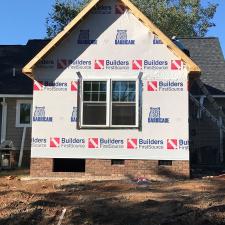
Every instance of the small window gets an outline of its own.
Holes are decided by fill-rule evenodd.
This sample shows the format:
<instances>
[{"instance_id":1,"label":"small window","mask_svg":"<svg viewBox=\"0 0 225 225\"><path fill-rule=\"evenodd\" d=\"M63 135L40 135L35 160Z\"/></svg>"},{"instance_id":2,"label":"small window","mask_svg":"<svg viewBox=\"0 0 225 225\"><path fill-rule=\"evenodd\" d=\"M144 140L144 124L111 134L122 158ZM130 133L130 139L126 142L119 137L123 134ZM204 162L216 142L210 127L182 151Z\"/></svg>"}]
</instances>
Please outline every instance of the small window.
<instances>
[{"instance_id":1,"label":"small window","mask_svg":"<svg viewBox=\"0 0 225 225\"><path fill-rule=\"evenodd\" d=\"M172 160L159 160L158 163L159 166L172 166Z\"/></svg>"},{"instance_id":2,"label":"small window","mask_svg":"<svg viewBox=\"0 0 225 225\"><path fill-rule=\"evenodd\" d=\"M28 126L26 127L31 127L32 110L32 101L28 100L19 100L17 101L16 112L16 127L23 127Z\"/></svg>"},{"instance_id":3,"label":"small window","mask_svg":"<svg viewBox=\"0 0 225 225\"><path fill-rule=\"evenodd\" d=\"M111 165L124 165L125 164L125 160L119 159L112 159L111 161Z\"/></svg>"}]
</instances>

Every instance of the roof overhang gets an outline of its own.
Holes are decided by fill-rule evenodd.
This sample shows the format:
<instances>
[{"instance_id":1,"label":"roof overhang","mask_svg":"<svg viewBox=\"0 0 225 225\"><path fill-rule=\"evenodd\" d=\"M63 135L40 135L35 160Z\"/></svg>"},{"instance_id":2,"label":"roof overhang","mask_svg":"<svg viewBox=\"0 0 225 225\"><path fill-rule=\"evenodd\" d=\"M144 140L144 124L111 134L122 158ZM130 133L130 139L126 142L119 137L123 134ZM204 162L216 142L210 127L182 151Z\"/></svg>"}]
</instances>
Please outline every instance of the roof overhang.
<instances>
[{"instance_id":1,"label":"roof overhang","mask_svg":"<svg viewBox=\"0 0 225 225\"><path fill-rule=\"evenodd\" d=\"M190 75L199 75L201 74L201 70L197 64L189 57L178 47L158 28L133 4L128 0L120 0L131 12L134 16L140 20L152 33L156 34L167 47L178 57L186 64L189 74ZM101 1L102 0L92 0L61 32L53 39L23 68L22 72L28 76L32 79L34 79L33 73L33 69L35 65L53 49L69 34L72 30L88 13L97 3Z\"/></svg>"}]
</instances>

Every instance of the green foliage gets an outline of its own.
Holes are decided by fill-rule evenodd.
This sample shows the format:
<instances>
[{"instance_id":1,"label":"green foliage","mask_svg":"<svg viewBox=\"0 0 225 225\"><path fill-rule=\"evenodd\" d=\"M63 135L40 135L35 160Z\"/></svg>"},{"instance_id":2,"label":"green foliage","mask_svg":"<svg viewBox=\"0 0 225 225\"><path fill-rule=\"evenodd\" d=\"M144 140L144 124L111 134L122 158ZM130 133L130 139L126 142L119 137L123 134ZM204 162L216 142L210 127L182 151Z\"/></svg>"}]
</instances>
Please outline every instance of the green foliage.
<instances>
[{"instance_id":1,"label":"green foliage","mask_svg":"<svg viewBox=\"0 0 225 225\"><path fill-rule=\"evenodd\" d=\"M203 6L201 3L201 0L132 0L135 5L152 21L169 37L176 36L200 37L205 36L209 28L215 26L212 20L214 16L218 5L209 2ZM47 27L47 33L48 37L53 37L65 27L82 9L88 2L90 0L57 0L53 6L52 11L46 21Z\"/></svg>"}]
</instances>

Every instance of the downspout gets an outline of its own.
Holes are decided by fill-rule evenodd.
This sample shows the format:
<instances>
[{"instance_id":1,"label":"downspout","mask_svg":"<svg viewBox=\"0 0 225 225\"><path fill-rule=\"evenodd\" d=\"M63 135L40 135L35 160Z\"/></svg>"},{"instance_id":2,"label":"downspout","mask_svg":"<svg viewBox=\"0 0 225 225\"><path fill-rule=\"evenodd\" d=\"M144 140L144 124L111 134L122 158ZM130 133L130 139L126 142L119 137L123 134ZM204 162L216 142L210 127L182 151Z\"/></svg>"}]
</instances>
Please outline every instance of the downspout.
<instances>
[{"instance_id":1,"label":"downspout","mask_svg":"<svg viewBox=\"0 0 225 225\"><path fill-rule=\"evenodd\" d=\"M6 135L7 119L7 104L5 100L5 97L4 97L1 103L2 107L2 116L1 120L2 118L1 131L1 143L6 140Z\"/></svg>"}]
</instances>

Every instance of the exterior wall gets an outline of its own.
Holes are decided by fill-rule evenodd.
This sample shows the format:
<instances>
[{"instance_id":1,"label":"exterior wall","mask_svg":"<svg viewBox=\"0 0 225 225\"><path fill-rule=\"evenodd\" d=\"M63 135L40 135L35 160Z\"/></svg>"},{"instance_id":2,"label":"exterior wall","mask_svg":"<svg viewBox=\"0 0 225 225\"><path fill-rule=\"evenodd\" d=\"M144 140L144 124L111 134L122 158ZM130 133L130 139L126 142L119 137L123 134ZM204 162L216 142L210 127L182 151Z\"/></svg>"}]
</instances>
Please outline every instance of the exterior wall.
<instances>
[{"instance_id":1,"label":"exterior wall","mask_svg":"<svg viewBox=\"0 0 225 225\"><path fill-rule=\"evenodd\" d=\"M173 166L169 169L175 174L182 170L187 177L189 173L188 161L189 157L188 106L188 72L185 63L164 45L160 39L151 32L128 10L121 13L116 12L118 1L100 1L100 7L90 13L62 42L41 61L34 68L35 79L34 84L33 109L32 148L32 159L31 172L32 176L50 175L54 176L63 174L52 172L52 158L87 158L85 174L97 176L122 174L127 176L130 174L134 176L139 175L158 174L162 172L158 167L157 160L173 160ZM107 90L111 90L113 81L135 81L136 121L135 126L112 126L112 93L107 91L107 122L106 126L82 126L82 98L83 81L89 81L98 80L107 82ZM110 166L111 159L127 159L124 166ZM106 9L111 11L106 14L101 11ZM73 109L77 117L73 120Z\"/></svg>"},{"instance_id":2,"label":"exterior wall","mask_svg":"<svg viewBox=\"0 0 225 225\"><path fill-rule=\"evenodd\" d=\"M31 158L31 176L38 177L110 177L124 177L137 178L135 177L157 178L161 179L164 178L187 178L190 176L189 161L173 161L171 166L164 166L158 165L158 160L125 160L125 165L111 165L111 160L89 159L86 160L86 169L85 173L61 172L53 172L53 159L35 158Z\"/></svg>"},{"instance_id":3,"label":"exterior wall","mask_svg":"<svg viewBox=\"0 0 225 225\"><path fill-rule=\"evenodd\" d=\"M17 100L19 100L20 99L12 98L6 98L7 108L7 121L6 136L6 140L12 140L15 148L16 150L16 159L18 163L18 161L20 148L21 146L22 137L23 133L23 128L19 127L16 127L16 108ZM28 129L27 127L26 134L24 148L24 155L23 159L22 166L27 167L29 166L30 162L31 142L31 127L29 127Z\"/></svg>"},{"instance_id":4,"label":"exterior wall","mask_svg":"<svg viewBox=\"0 0 225 225\"><path fill-rule=\"evenodd\" d=\"M202 113L201 118L197 119L197 114L198 110L197 107L190 103L190 157L192 165L220 165L220 135L218 126ZM210 103L205 99L204 105L217 119L218 116ZM225 98L216 98L216 102L221 106L225 107ZM225 139L222 141L224 142L223 147L223 151L225 154Z\"/></svg>"}]
</instances>

